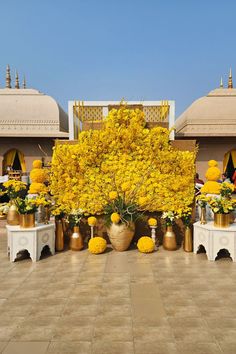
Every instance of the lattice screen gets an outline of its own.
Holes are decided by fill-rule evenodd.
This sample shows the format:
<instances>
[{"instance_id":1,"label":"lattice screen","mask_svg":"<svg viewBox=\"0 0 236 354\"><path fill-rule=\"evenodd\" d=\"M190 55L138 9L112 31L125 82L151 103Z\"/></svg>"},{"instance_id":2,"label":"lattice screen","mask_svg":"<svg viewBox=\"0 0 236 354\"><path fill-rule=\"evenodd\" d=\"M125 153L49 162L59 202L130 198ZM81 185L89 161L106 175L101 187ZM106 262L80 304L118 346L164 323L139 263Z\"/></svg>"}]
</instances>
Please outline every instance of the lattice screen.
<instances>
[{"instance_id":1,"label":"lattice screen","mask_svg":"<svg viewBox=\"0 0 236 354\"><path fill-rule=\"evenodd\" d=\"M102 121L103 119L103 107L101 106L82 106L84 107L79 106L81 107L76 107L76 110L78 118L83 121Z\"/></svg>"},{"instance_id":2,"label":"lattice screen","mask_svg":"<svg viewBox=\"0 0 236 354\"><path fill-rule=\"evenodd\" d=\"M145 115L145 120L148 122L153 122L168 121L169 106L164 110L163 111L163 106L143 106L143 111Z\"/></svg>"}]
</instances>

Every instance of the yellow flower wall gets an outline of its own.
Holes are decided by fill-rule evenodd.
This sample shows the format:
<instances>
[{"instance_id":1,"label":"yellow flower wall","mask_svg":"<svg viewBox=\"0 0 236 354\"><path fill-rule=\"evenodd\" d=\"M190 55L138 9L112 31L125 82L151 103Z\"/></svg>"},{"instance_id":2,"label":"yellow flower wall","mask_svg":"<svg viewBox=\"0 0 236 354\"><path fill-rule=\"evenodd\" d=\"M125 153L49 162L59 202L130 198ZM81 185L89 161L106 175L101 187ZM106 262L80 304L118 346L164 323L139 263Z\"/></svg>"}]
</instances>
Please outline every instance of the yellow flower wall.
<instances>
[{"instance_id":1,"label":"yellow flower wall","mask_svg":"<svg viewBox=\"0 0 236 354\"><path fill-rule=\"evenodd\" d=\"M103 130L96 130L84 131L79 135L78 144L73 145L65 144L57 144L54 149L51 172L51 191L59 203L71 209L82 208L88 214L102 214L104 207L108 202L110 192L115 190L119 193L124 193L124 184L130 186L129 190L125 192L127 199L132 197L138 205L141 200L140 208L149 211L173 211L179 213L183 211L192 203L194 195L195 152L179 151L172 149L169 143L169 129L158 127L150 129L145 128L144 113L139 110L128 110L125 105L118 110L112 109L108 116Z\"/></svg>"}]
</instances>

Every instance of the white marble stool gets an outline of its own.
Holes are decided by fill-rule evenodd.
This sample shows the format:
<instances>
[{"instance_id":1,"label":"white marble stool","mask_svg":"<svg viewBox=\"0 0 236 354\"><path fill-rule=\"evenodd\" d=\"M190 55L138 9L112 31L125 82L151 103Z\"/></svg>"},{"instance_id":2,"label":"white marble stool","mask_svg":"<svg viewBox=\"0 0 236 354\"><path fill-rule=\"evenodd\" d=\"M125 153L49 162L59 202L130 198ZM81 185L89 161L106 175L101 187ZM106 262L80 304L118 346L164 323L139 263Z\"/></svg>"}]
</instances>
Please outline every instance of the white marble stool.
<instances>
[{"instance_id":1,"label":"white marble stool","mask_svg":"<svg viewBox=\"0 0 236 354\"><path fill-rule=\"evenodd\" d=\"M229 251L231 259L235 262L236 260L236 224L232 224L227 228L222 228L214 227L213 221L209 222L205 225L201 225L199 221L193 224L194 230L193 241L194 239L194 245L193 250L196 254L200 245L204 246L208 259L214 261L218 253L221 249L225 249Z\"/></svg>"},{"instance_id":2,"label":"white marble stool","mask_svg":"<svg viewBox=\"0 0 236 354\"><path fill-rule=\"evenodd\" d=\"M47 244L53 256L55 253L55 227L54 223L52 224L43 225L41 224L32 228L22 228L19 226L14 226L6 225L7 230L8 242L8 254L10 250L10 261L13 262L16 258L18 253L23 250L27 250L28 251L33 262L39 261L43 249Z\"/></svg>"}]
</instances>

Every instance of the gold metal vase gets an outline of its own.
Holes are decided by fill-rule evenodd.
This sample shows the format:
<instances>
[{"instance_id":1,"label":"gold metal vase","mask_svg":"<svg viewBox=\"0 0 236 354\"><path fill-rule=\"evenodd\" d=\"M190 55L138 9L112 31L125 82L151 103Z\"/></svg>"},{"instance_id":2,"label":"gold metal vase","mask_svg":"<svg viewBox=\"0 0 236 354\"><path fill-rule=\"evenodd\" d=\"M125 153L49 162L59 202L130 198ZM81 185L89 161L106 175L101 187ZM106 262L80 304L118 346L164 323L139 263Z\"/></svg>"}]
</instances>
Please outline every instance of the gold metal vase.
<instances>
[{"instance_id":1,"label":"gold metal vase","mask_svg":"<svg viewBox=\"0 0 236 354\"><path fill-rule=\"evenodd\" d=\"M193 250L193 246L192 231L190 227L188 226L186 226L184 234L184 237L183 248L185 252L192 252Z\"/></svg>"},{"instance_id":2,"label":"gold metal vase","mask_svg":"<svg viewBox=\"0 0 236 354\"><path fill-rule=\"evenodd\" d=\"M71 235L70 242L70 249L76 251L80 251L83 247L83 239L78 226L74 226L73 230L73 234Z\"/></svg>"},{"instance_id":3,"label":"gold metal vase","mask_svg":"<svg viewBox=\"0 0 236 354\"><path fill-rule=\"evenodd\" d=\"M12 225L19 225L19 214L16 206L12 200L7 216L7 224Z\"/></svg>"},{"instance_id":4,"label":"gold metal vase","mask_svg":"<svg viewBox=\"0 0 236 354\"><path fill-rule=\"evenodd\" d=\"M205 207L201 207L200 223L201 224L203 225L207 223L206 216L206 208Z\"/></svg>"},{"instance_id":5,"label":"gold metal vase","mask_svg":"<svg viewBox=\"0 0 236 354\"><path fill-rule=\"evenodd\" d=\"M220 228L225 228L229 227L230 223L230 214L225 214L215 213L214 216L214 226Z\"/></svg>"},{"instance_id":6,"label":"gold metal vase","mask_svg":"<svg viewBox=\"0 0 236 354\"><path fill-rule=\"evenodd\" d=\"M176 237L174 231L173 233L173 229L172 225L168 225L167 228L163 238L163 248L167 250L172 251L177 249Z\"/></svg>"},{"instance_id":7,"label":"gold metal vase","mask_svg":"<svg viewBox=\"0 0 236 354\"><path fill-rule=\"evenodd\" d=\"M20 214L19 223L20 221L20 227L23 228L30 228L35 227L35 214L33 213L29 214Z\"/></svg>"},{"instance_id":8,"label":"gold metal vase","mask_svg":"<svg viewBox=\"0 0 236 354\"><path fill-rule=\"evenodd\" d=\"M56 220L55 222L56 226L55 231L55 250L58 251L63 251L64 249L64 237L62 221L60 220Z\"/></svg>"}]
</instances>

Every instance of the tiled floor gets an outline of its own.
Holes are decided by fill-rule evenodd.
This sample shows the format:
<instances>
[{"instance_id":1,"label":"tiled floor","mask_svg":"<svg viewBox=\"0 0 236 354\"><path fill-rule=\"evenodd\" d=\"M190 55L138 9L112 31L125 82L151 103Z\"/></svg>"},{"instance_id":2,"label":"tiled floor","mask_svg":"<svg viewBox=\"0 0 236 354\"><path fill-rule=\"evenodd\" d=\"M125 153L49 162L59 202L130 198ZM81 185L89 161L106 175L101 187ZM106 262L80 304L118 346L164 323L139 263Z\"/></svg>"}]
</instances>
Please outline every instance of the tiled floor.
<instances>
[{"instance_id":1,"label":"tiled floor","mask_svg":"<svg viewBox=\"0 0 236 354\"><path fill-rule=\"evenodd\" d=\"M196 255L185 253L181 250L170 252L162 250L149 255L141 254L136 250L120 253L111 251L99 256L90 255L87 250L79 252L68 251L43 259L33 264L29 258L11 264L6 254L6 232L2 226L0 232L0 353L11 354L73 353L78 354L177 354L201 354L236 353L236 264L227 259L222 259L216 262L207 261L205 254Z\"/></svg>"}]
</instances>

